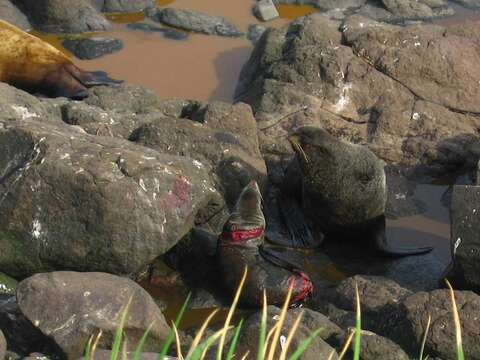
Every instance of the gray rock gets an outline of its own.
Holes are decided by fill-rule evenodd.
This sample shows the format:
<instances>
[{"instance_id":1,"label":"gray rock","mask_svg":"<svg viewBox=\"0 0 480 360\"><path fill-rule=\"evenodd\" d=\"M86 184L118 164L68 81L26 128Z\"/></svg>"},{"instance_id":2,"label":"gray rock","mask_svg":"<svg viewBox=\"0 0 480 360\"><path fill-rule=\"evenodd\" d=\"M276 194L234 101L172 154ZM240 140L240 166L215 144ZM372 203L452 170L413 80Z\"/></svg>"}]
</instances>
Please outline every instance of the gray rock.
<instances>
[{"instance_id":1,"label":"gray rock","mask_svg":"<svg viewBox=\"0 0 480 360\"><path fill-rule=\"evenodd\" d=\"M111 352L110 350L98 349L95 353L95 359L98 360L110 360L111 358ZM143 352L140 356L140 360L159 360L159 354L157 353L147 352ZM178 360L178 358L169 356L165 356L162 360ZM127 351L126 357L127 355L127 359L129 359L133 357L133 353L128 353ZM81 359L85 359L83 356Z\"/></svg>"},{"instance_id":2,"label":"gray rock","mask_svg":"<svg viewBox=\"0 0 480 360\"><path fill-rule=\"evenodd\" d=\"M105 271L124 274L136 272L176 244L192 227L197 213L205 208L215 194L208 168L190 159L162 154L121 139L91 136L68 125L42 122L36 118L0 121L0 148L3 155L0 165L0 172L3 176L0 192L0 210L4 215L0 221L0 266L7 274L24 276L47 269L67 269Z\"/></svg>"},{"instance_id":3,"label":"gray rock","mask_svg":"<svg viewBox=\"0 0 480 360\"><path fill-rule=\"evenodd\" d=\"M350 311L356 311L355 302L356 302L355 289L355 284L358 284L362 312L366 314L378 313L382 311L387 307L395 306L411 294L411 291L403 288L393 280L377 276L356 275L341 282L337 287L335 291L336 299L334 303L341 308Z\"/></svg>"},{"instance_id":4,"label":"gray rock","mask_svg":"<svg viewBox=\"0 0 480 360\"><path fill-rule=\"evenodd\" d=\"M50 273L38 274L21 282L17 292L18 304L23 314L46 335L53 339L70 359L75 359L81 356L91 335L101 330L103 334L99 346L104 348L112 345L113 337L118 326L126 304L132 299L124 329L124 333L130 347L134 350L139 340L147 328L153 323L149 339L145 347L145 351L160 350L161 344L168 336L169 328L162 314L148 293L131 280L101 273L56 272Z\"/></svg>"},{"instance_id":5,"label":"gray rock","mask_svg":"<svg viewBox=\"0 0 480 360\"><path fill-rule=\"evenodd\" d=\"M387 192L388 190L387 203L385 213L386 217L390 219L399 219L399 218L421 214L427 211L427 205L415 196L416 183L408 179L398 171L394 169L386 169L387 181Z\"/></svg>"},{"instance_id":6,"label":"gray rock","mask_svg":"<svg viewBox=\"0 0 480 360\"><path fill-rule=\"evenodd\" d=\"M457 3L466 7L472 8L476 8L480 7L480 1L478 0L451 0Z\"/></svg>"},{"instance_id":7,"label":"gray rock","mask_svg":"<svg viewBox=\"0 0 480 360\"><path fill-rule=\"evenodd\" d=\"M29 21L25 15L9 0L0 0L0 19L10 23L22 29L26 31L33 29Z\"/></svg>"},{"instance_id":8,"label":"gray rock","mask_svg":"<svg viewBox=\"0 0 480 360\"><path fill-rule=\"evenodd\" d=\"M318 337L305 352L302 356L302 359L308 360L328 358L333 351L333 359L337 359L338 357L334 349L325 342L324 338L341 333L340 329L324 317L321 321L309 321L306 323L301 323L296 334L293 338L287 357L291 355L300 344L318 328L310 328L307 324L324 328L325 330L320 333ZM250 350L251 357L255 357L258 351L259 325L261 321L261 311L249 317L245 322L239 340L237 350L239 354L243 354ZM281 331L281 336L287 337L289 332L298 315L298 311L293 312L289 311ZM267 331L272 328L277 321L280 309L269 305L267 320ZM333 332L325 329L334 329ZM282 348L278 345L277 351Z\"/></svg>"},{"instance_id":9,"label":"gray rock","mask_svg":"<svg viewBox=\"0 0 480 360\"><path fill-rule=\"evenodd\" d=\"M308 5L313 6L325 11L335 9L342 9L359 8L365 4L367 0L272 0L277 4L289 4L304 5Z\"/></svg>"},{"instance_id":10,"label":"gray rock","mask_svg":"<svg viewBox=\"0 0 480 360\"><path fill-rule=\"evenodd\" d=\"M279 13L278 12L275 5L272 0L260 0L255 3L253 10L254 14L258 18L263 21L269 21L279 17Z\"/></svg>"},{"instance_id":11,"label":"gray rock","mask_svg":"<svg viewBox=\"0 0 480 360\"><path fill-rule=\"evenodd\" d=\"M259 40L263 34L267 29L263 26L257 24L253 24L248 26L247 38L251 41L254 46Z\"/></svg>"},{"instance_id":12,"label":"gray rock","mask_svg":"<svg viewBox=\"0 0 480 360\"><path fill-rule=\"evenodd\" d=\"M396 312L390 318L385 318L383 324L385 333L405 349L416 355L421 345L429 315L432 317L431 326L425 346L425 353L432 357L437 356L446 360L452 360L457 359L456 349L455 330L453 319L451 298L448 290L436 290L430 293L423 292L412 295L403 301ZM478 341L480 334L480 326L476 320L480 309L480 296L468 291L463 292L455 291L455 296L462 328L463 346L466 359L480 359L480 345Z\"/></svg>"},{"instance_id":13,"label":"gray rock","mask_svg":"<svg viewBox=\"0 0 480 360\"><path fill-rule=\"evenodd\" d=\"M2 331L0 329L0 359L5 359L5 357L7 349L7 344L4 336Z\"/></svg>"},{"instance_id":14,"label":"gray rock","mask_svg":"<svg viewBox=\"0 0 480 360\"><path fill-rule=\"evenodd\" d=\"M111 26L109 22L95 9L89 0L40 0L36 1L24 0L17 0L16 2L28 17L35 27L35 28L44 32L55 33L76 33L108 30Z\"/></svg>"},{"instance_id":15,"label":"gray rock","mask_svg":"<svg viewBox=\"0 0 480 360\"><path fill-rule=\"evenodd\" d=\"M358 15L364 16L373 20L386 22L390 21L394 18L393 14L389 11L381 7L376 6L371 4L365 4L364 6L359 9L356 13Z\"/></svg>"},{"instance_id":16,"label":"gray rock","mask_svg":"<svg viewBox=\"0 0 480 360\"><path fill-rule=\"evenodd\" d=\"M156 14L151 17L153 19L167 25L193 32L210 35L214 35L230 37L239 37L244 35L237 27L221 17L208 15L197 11L171 8L158 9Z\"/></svg>"},{"instance_id":17,"label":"gray rock","mask_svg":"<svg viewBox=\"0 0 480 360\"><path fill-rule=\"evenodd\" d=\"M360 345L360 359L365 360L377 360L381 359L390 360L409 360L410 358L400 346L389 339L378 335L372 332L363 330ZM351 348L352 352L354 344L352 342Z\"/></svg>"},{"instance_id":18,"label":"gray rock","mask_svg":"<svg viewBox=\"0 0 480 360\"><path fill-rule=\"evenodd\" d=\"M126 24L129 29L151 33L157 33L168 39L175 40L185 40L189 38L189 34L186 32L171 28L166 27L162 27L151 24L147 22L138 22L136 23Z\"/></svg>"},{"instance_id":19,"label":"gray rock","mask_svg":"<svg viewBox=\"0 0 480 360\"><path fill-rule=\"evenodd\" d=\"M468 186L456 185L453 189L451 210L452 236L452 255L454 259L453 282L458 289L467 289L480 292L479 260L480 252L480 243L478 239L478 232L480 228L480 186Z\"/></svg>"},{"instance_id":20,"label":"gray rock","mask_svg":"<svg viewBox=\"0 0 480 360\"><path fill-rule=\"evenodd\" d=\"M434 17L434 13L431 7L424 3L414 0L382 0L383 4L387 10L391 12L394 16L403 19L426 19Z\"/></svg>"},{"instance_id":21,"label":"gray rock","mask_svg":"<svg viewBox=\"0 0 480 360\"><path fill-rule=\"evenodd\" d=\"M62 44L65 48L71 52L78 58L83 60L88 59L93 59L101 57L105 55L114 53L119 51L123 48L123 44L122 40L110 38L96 37L90 37L92 38L78 39L67 39L62 42Z\"/></svg>"},{"instance_id":22,"label":"gray rock","mask_svg":"<svg viewBox=\"0 0 480 360\"><path fill-rule=\"evenodd\" d=\"M138 12L155 5L155 0L94 0L98 8L103 12Z\"/></svg>"}]
</instances>

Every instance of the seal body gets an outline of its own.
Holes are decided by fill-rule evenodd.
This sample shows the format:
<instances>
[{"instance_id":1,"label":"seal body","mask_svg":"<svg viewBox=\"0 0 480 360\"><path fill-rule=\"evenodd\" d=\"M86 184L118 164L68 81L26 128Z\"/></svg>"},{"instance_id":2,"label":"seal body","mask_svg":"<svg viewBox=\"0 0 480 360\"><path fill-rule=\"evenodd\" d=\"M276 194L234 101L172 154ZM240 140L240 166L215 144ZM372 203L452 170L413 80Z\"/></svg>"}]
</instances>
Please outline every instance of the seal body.
<instances>
[{"instance_id":1,"label":"seal body","mask_svg":"<svg viewBox=\"0 0 480 360\"><path fill-rule=\"evenodd\" d=\"M52 97L62 96L77 99L87 97L87 87L104 84L108 85L120 82L109 78L102 72L86 72L75 66L67 55L44 41L0 19L0 81L4 82L32 93L40 93Z\"/></svg>"},{"instance_id":2,"label":"seal body","mask_svg":"<svg viewBox=\"0 0 480 360\"><path fill-rule=\"evenodd\" d=\"M366 147L338 140L333 137L323 129L310 127L305 127L298 130L290 139L297 154L302 175L302 205L306 216L320 223L322 228L327 232L332 232L349 228L356 228L361 227L384 214L387 200L386 178L384 168L384 163L379 159Z\"/></svg>"},{"instance_id":3,"label":"seal body","mask_svg":"<svg viewBox=\"0 0 480 360\"><path fill-rule=\"evenodd\" d=\"M313 290L313 286L307 275L291 266L280 266L268 260L268 256L262 255L262 248L264 244L265 226L265 220L262 209L260 191L256 182L251 182L242 192L232 214L227 222L219 239L217 251L217 262L223 283L230 293L235 293L246 267L248 268L248 274L241 297L241 302L245 305L258 307L263 305L263 292L266 291L268 303L278 305L283 304L285 300L290 286L293 286L292 303L302 302ZM280 260L281 265L287 263Z\"/></svg>"},{"instance_id":4,"label":"seal body","mask_svg":"<svg viewBox=\"0 0 480 360\"><path fill-rule=\"evenodd\" d=\"M387 199L386 177L384 169L384 162L366 147L336 139L323 129L310 126L306 126L299 129L288 138L296 154L301 175L301 196L302 208L308 221L313 227L315 232L320 231L331 237L339 236L370 241L374 247L384 253L401 256L425 253L431 251L432 247L406 248L396 248L387 243L385 232L385 211Z\"/></svg>"}]
</instances>

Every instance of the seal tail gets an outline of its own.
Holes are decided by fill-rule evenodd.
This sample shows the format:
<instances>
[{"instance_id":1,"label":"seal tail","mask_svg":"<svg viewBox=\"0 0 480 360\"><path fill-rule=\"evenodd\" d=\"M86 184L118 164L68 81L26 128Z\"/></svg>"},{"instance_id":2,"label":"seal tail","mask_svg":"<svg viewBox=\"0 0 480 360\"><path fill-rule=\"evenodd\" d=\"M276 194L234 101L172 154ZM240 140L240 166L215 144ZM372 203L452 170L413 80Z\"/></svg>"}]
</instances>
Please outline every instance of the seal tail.
<instances>
[{"instance_id":1,"label":"seal tail","mask_svg":"<svg viewBox=\"0 0 480 360\"><path fill-rule=\"evenodd\" d=\"M434 248L430 246L420 247L395 247L388 243L385 230L386 228L386 221L384 216L383 216L376 220L376 222L373 227L372 241L373 239L373 247L378 251L385 255L395 257L400 257L416 255L422 255L431 252Z\"/></svg>"}]
</instances>

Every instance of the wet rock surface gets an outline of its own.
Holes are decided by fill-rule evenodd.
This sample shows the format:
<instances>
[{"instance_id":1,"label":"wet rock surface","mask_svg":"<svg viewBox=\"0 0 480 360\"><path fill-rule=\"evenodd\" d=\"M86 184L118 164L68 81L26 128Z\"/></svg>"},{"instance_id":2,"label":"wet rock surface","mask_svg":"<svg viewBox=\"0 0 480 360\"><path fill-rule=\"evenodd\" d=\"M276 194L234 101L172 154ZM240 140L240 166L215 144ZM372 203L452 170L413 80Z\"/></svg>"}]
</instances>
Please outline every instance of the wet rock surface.
<instances>
[{"instance_id":1,"label":"wet rock surface","mask_svg":"<svg viewBox=\"0 0 480 360\"><path fill-rule=\"evenodd\" d=\"M0 0L0 19L10 23L24 30L30 30L32 27L28 19L13 3L8 0Z\"/></svg>"},{"instance_id":2,"label":"wet rock surface","mask_svg":"<svg viewBox=\"0 0 480 360\"><path fill-rule=\"evenodd\" d=\"M168 39L175 40L185 40L189 38L189 34L187 32L178 30L172 28L162 27L146 22L139 23L132 23L127 25L128 28L133 30L142 31L149 33L157 33Z\"/></svg>"},{"instance_id":3,"label":"wet rock surface","mask_svg":"<svg viewBox=\"0 0 480 360\"><path fill-rule=\"evenodd\" d=\"M97 11L89 0L43 0L37 1L19 0L15 2L20 8L25 13L36 29L46 32L55 33L76 33L96 31L102 31L110 29L110 23Z\"/></svg>"},{"instance_id":4,"label":"wet rock surface","mask_svg":"<svg viewBox=\"0 0 480 360\"><path fill-rule=\"evenodd\" d=\"M74 54L77 58L85 60L86 59L93 59L122 50L123 46L123 42L121 40L117 39L98 37L91 37L93 38L81 39L68 39L63 41L62 45L68 50Z\"/></svg>"},{"instance_id":5,"label":"wet rock surface","mask_svg":"<svg viewBox=\"0 0 480 360\"><path fill-rule=\"evenodd\" d=\"M164 24L189 31L210 35L214 35L230 37L236 37L243 36L243 34L237 27L221 17L208 15L197 11L168 8L160 9L149 14L151 18Z\"/></svg>"},{"instance_id":6,"label":"wet rock surface","mask_svg":"<svg viewBox=\"0 0 480 360\"><path fill-rule=\"evenodd\" d=\"M477 235L480 224L479 223L480 187L476 186L462 186L458 185L453 188L451 211L452 227L452 252L454 259L454 269L450 276L456 289L468 289L480 292L479 264L478 259L480 248Z\"/></svg>"},{"instance_id":7,"label":"wet rock surface","mask_svg":"<svg viewBox=\"0 0 480 360\"><path fill-rule=\"evenodd\" d=\"M125 13L142 11L147 8L154 6L155 2L154 0L94 0L95 4L100 11L105 12L127 12Z\"/></svg>"},{"instance_id":8,"label":"wet rock surface","mask_svg":"<svg viewBox=\"0 0 480 360\"><path fill-rule=\"evenodd\" d=\"M455 344L455 328L453 320L451 298L448 290L437 290L428 293L423 292L412 295L403 301L398 309L390 318L386 318L384 323L385 331L389 336L413 354L417 352L421 345L429 315L432 317L431 328L427 338L425 350L427 354L449 360L457 359ZM477 320L480 303L480 297L472 292L466 291L454 291L461 324L465 357L471 359L478 359L478 338L480 330Z\"/></svg>"},{"instance_id":9,"label":"wet rock surface","mask_svg":"<svg viewBox=\"0 0 480 360\"><path fill-rule=\"evenodd\" d=\"M111 346L113 342L113 336L120 322L121 317L126 305L132 299L125 325L124 332L129 344L135 346L147 328L154 323L144 351L159 350L160 344L168 336L169 328L162 314L148 293L131 280L107 274L97 273L56 272L52 273L38 274L23 281L17 290L18 304L23 314L46 335L52 338L70 359L75 359L81 356L91 335L101 330L104 334L99 346L104 347Z\"/></svg>"}]
</instances>

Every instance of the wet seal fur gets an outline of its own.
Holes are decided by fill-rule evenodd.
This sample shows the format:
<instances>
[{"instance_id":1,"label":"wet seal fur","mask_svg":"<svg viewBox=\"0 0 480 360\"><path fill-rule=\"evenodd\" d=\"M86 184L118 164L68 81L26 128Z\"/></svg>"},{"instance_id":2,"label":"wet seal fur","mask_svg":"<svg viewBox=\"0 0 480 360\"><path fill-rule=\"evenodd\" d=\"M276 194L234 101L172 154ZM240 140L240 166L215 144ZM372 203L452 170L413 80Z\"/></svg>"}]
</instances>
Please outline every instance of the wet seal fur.
<instances>
[{"instance_id":1,"label":"wet seal fur","mask_svg":"<svg viewBox=\"0 0 480 360\"><path fill-rule=\"evenodd\" d=\"M384 168L385 163L366 147L337 139L321 128L306 126L299 129L288 138L296 154L301 171L302 179L301 185L302 189L301 201L303 210L308 220L315 226L315 230L321 229L326 235L332 237L341 235L349 238L358 237L367 238L377 250L387 254L399 256L421 254L431 251L432 247L406 248L396 248L387 243L385 232L385 210L387 198L386 178Z\"/></svg>"},{"instance_id":2,"label":"wet seal fur","mask_svg":"<svg viewBox=\"0 0 480 360\"><path fill-rule=\"evenodd\" d=\"M313 292L313 286L308 276L295 266L268 249L264 247L266 224L262 209L262 197L257 183L253 181L244 188L230 217L226 223L218 242L217 253L217 262L220 275L226 289L233 295L238 286L246 267L248 267L248 274L240 300L244 305L258 307L263 305L263 291L266 291L268 304L281 305L285 300L290 286L293 285L292 304L296 304L301 302Z\"/></svg>"},{"instance_id":3,"label":"wet seal fur","mask_svg":"<svg viewBox=\"0 0 480 360\"><path fill-rule=\"evenodd\" d=\"M81 99L88 96L87 88L96 85L109 85L122 83L109 77L103 72L89 72L82 70L73 64L72 60L65 54L46 42L0 19L0 81L32 93L39 93L51 97L66 97L74 99Z\"/></svg>"}]
</instances>

